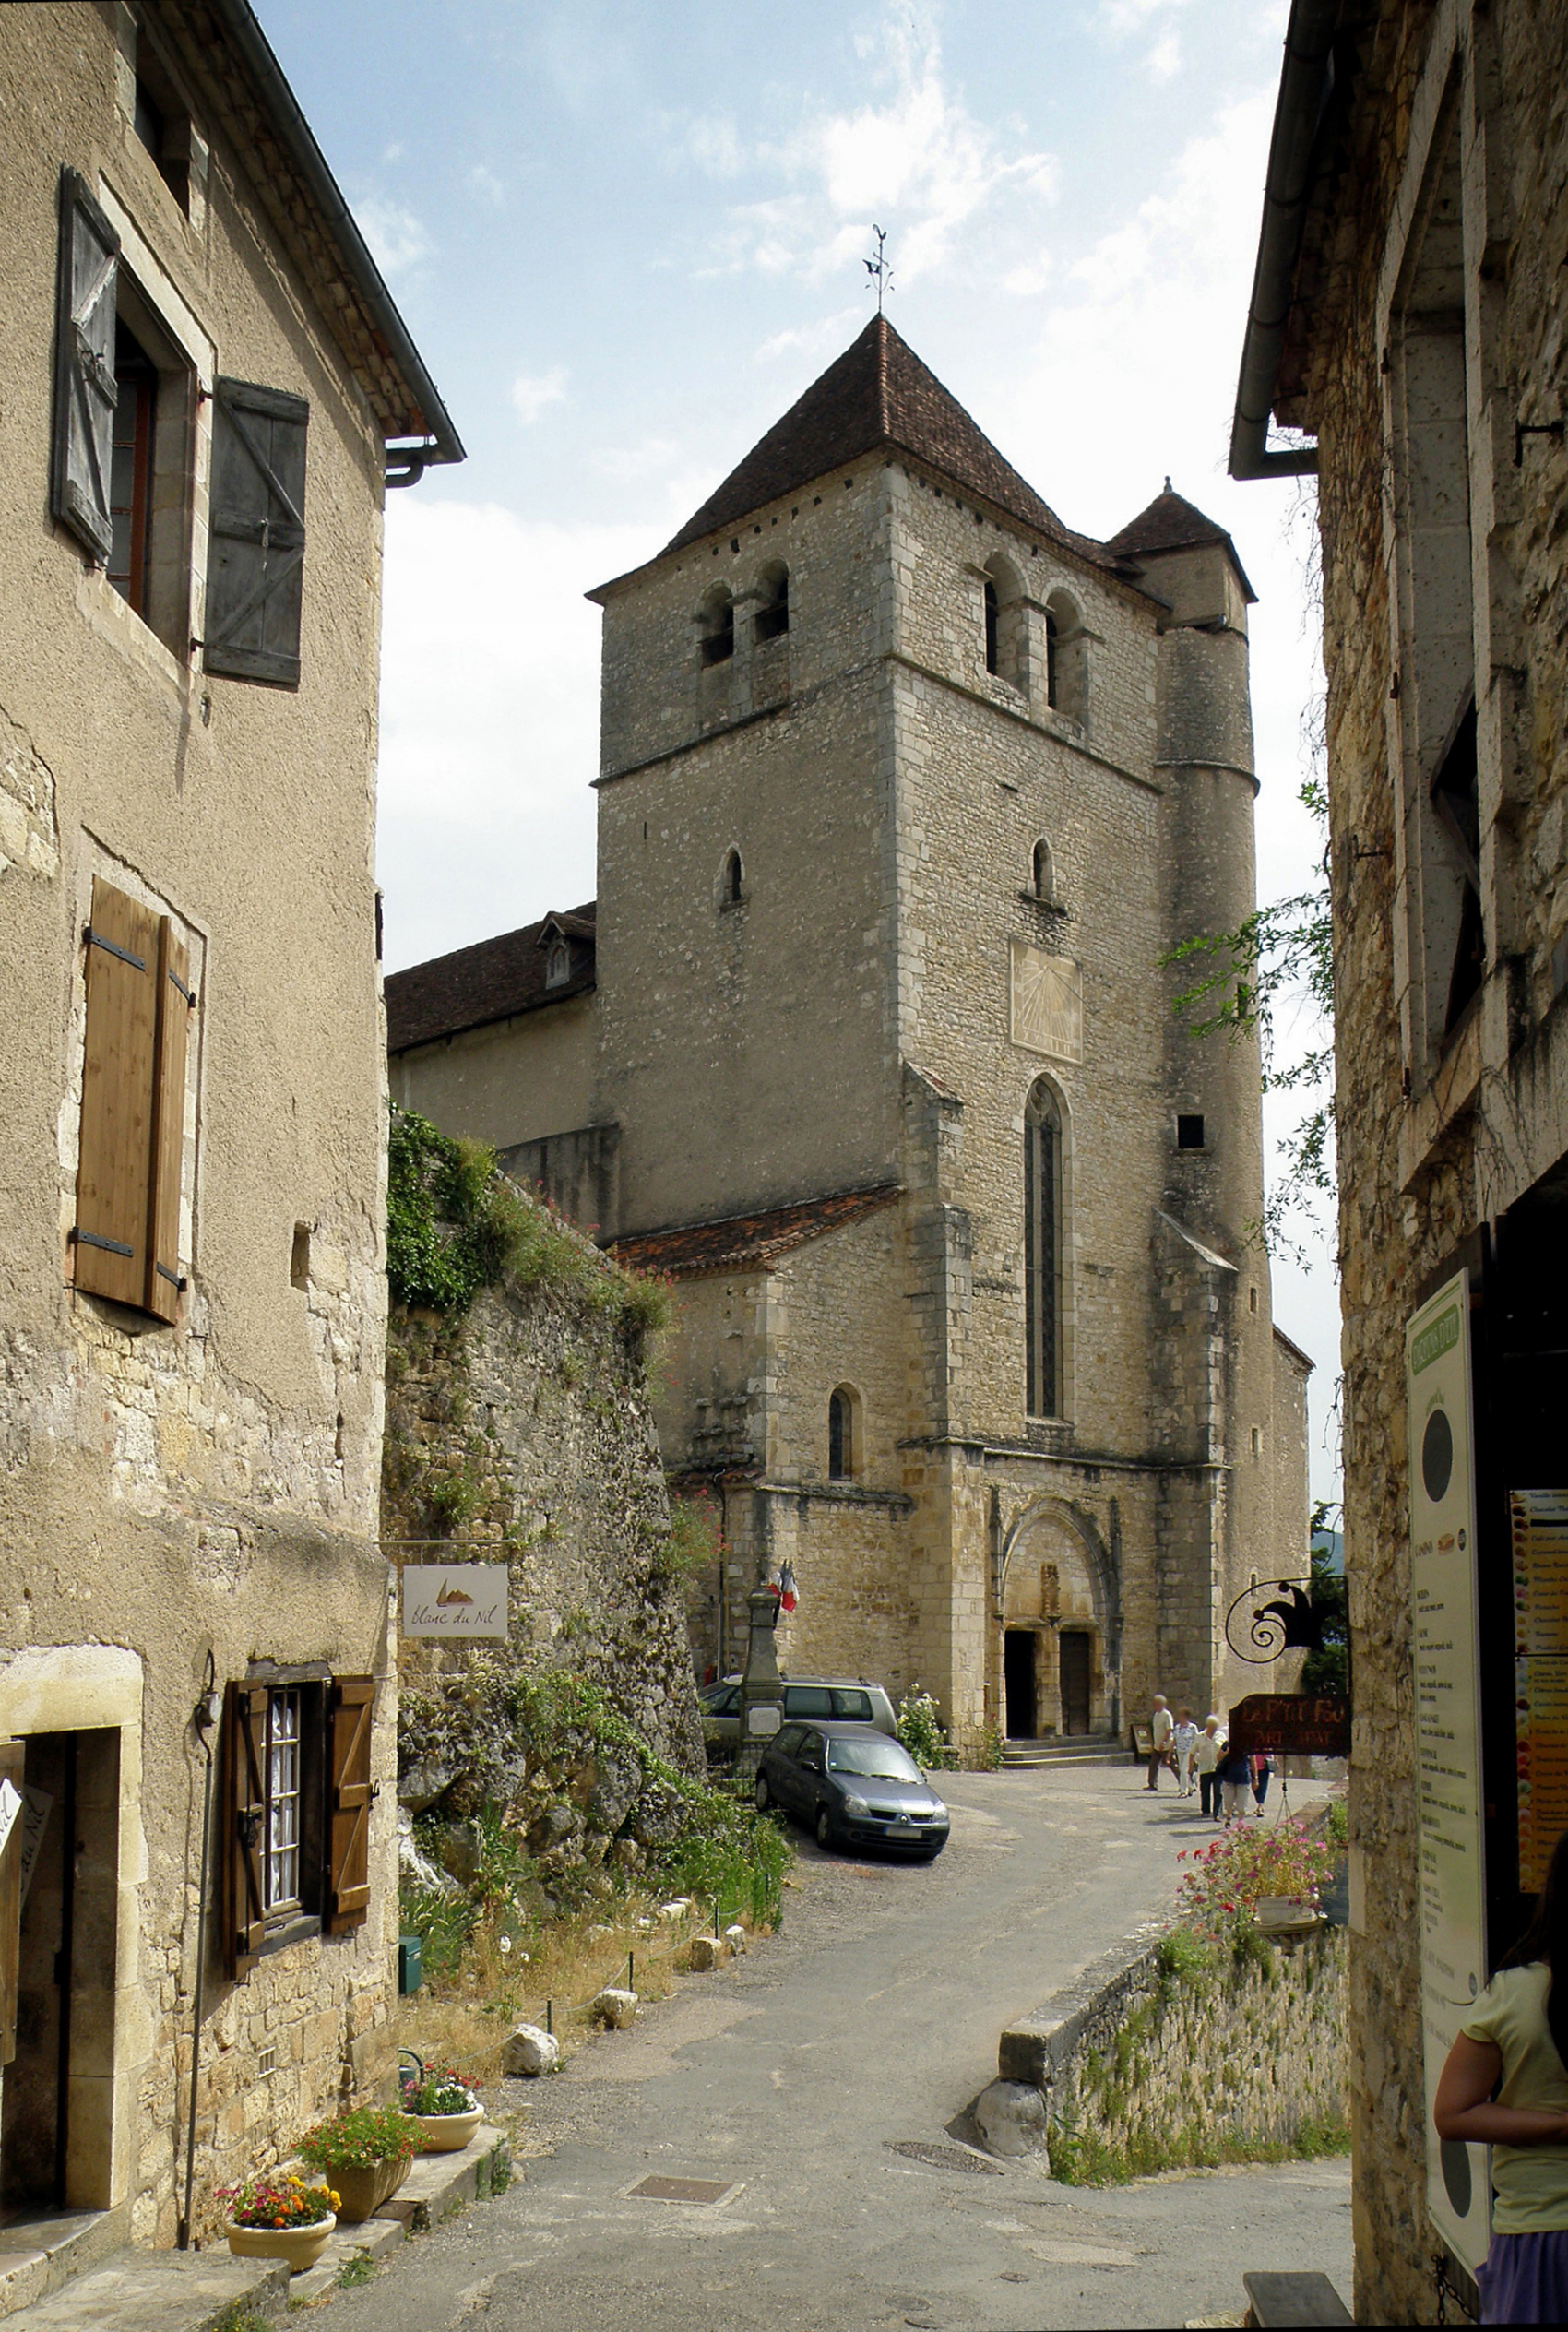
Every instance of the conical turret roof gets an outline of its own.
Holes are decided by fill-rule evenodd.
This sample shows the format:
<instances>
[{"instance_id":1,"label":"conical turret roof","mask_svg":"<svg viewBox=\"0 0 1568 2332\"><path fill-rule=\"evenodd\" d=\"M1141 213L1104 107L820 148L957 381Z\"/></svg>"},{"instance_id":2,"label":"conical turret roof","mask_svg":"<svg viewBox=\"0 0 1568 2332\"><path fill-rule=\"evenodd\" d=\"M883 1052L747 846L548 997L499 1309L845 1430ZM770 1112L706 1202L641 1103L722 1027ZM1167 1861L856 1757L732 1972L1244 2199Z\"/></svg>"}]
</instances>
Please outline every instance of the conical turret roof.
<instances>
[{"instance_id":1,"label":"conical turret roof","mask_svg":"<svg viewBox=\"0 0 1568 2332\"><path fill-rule=\"evenodd\" d=\"M1119 560L1132 561L1214 542L1225 546L1250 601L1256 601L1229 532L1174 491L1167 479L1165 490L1105 545L1106 551Z\"/></svg>"},{"instance_id":2,"label":"conical turret roof","mask_svg":"<svg viewBox=\"0 0 1568 2332\"><path fill-rule=\"evenodd\" d=\"M1120 564L1105 546L1070 530L993 446L965 410L880 314L751 450L664 549L667 555L852 460L884 448L906 453L1039 533L1102 567Z\"/></svg>"}]
</instances>

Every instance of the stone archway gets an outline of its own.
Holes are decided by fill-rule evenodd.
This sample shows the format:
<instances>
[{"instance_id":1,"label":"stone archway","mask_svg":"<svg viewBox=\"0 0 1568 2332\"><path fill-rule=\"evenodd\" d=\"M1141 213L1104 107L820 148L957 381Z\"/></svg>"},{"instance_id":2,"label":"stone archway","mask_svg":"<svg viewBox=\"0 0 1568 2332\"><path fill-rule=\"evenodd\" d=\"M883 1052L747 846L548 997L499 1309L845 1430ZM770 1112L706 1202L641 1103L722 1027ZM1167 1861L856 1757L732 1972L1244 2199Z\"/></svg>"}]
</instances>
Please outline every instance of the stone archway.
<instances>
[{"instance_id":1,"label":"stone archway","mask_svg":"<svg viewBox=\"0 0 1568 2332\"><path fill-rule=\"evenodd\" d=\"M1115 1733L1119 1725L1119 1612L1111 1561L1091 1519L1059 1499L1033 1501L1014 1518L1001 1548L996 1650L1004 1731L1016 1738L1025 1709L1030 1707L1036 1733ZM1032 1697L1026 1674L1028 1636L1033 1637Z\"/></svg>"}]
</instances>

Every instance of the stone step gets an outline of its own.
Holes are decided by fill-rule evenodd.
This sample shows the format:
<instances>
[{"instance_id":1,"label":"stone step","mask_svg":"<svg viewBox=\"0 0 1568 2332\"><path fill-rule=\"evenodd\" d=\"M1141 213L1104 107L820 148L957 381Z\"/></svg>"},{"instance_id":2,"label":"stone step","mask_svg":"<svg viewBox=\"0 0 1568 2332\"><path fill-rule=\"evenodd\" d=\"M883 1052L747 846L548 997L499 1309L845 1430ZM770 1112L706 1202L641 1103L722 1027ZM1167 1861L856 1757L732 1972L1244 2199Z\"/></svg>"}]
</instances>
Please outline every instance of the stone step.
<instances>
[{"instance_id":1,"label":"stone step","mask_svg":"<svg viewBox=\"0 0 1568 2332\"><path fill-rule=\"evenodd\" d=\"M0 2319L10 2317L117 2251L124 2244L129 2229L128 2205L112 2210L89 2211L20 2207L7 2209L0 2225Z\"/></svg>"},{"instance_id":2,"label":"stone step","mask_svg":"<svg viewBox=\"0 0 1568 2332\"><path fill-rule=\"evenodd\" d=\"M343 2267L362 2253L378 2259L410 2234L422 2232L474 2203L503 2192L511 2176L508 2141L498 2128L484 2124L460 2152L416 2157L397 2194L367 2221L334 2231L316 2267L292 2278L282 2261L233 2258L224 2246L186 2254L125 2249L45 2295L21 2302L6 2320L6 2332L226 2332L234 2320L280 2321L291 2309L322 2298L333 2289ZM113 2221L113 2235L124 2232L125 2212L97 2215ZM16 2229L0 2226L0 2243L10 2238Z\"/></svg>"},{"instance_id":3,"label":"stone step","mask_svg":"<svg viewBox=\"0 0 1568 2332\"><path fill-rule=\"evenodd\" d=\"M1134 1762L1132 1755L1122 1743L1111 1736L1091 1735L1087 1736L1049 1736L1035 1740L1009 1740L1003 1744L1003 1766L1082 1765L1088 1764L1123 1765Z\"/></svg>"}]
</instances>

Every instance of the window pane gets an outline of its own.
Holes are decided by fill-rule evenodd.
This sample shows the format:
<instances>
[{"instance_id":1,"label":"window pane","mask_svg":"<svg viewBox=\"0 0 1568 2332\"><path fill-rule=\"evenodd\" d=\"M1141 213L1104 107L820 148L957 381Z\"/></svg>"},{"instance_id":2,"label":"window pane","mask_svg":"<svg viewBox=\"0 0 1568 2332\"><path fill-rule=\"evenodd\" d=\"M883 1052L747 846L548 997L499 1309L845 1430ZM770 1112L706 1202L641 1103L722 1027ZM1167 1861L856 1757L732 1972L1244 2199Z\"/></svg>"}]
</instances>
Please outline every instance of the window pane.
<instances>
[{"instance_id":1,"label":"window pane","mask_svg":"<svg viewBox=\"0 0 1568 2332\"><path fill-rule=\"evenodd\" d=\"M863 1691L846 1689L835 1689L832 1694L833 1714L837 1718L844 1720L872 1722L873 1712L869 1694Z\"/></svg>"},{"instance_id":2,"label":"window pane","mask_svg":"<svg viewBox=\"0 0 1568 2332\"><path fill-rule=\"evenodd\" d=\"M827 1719L833 1715L832 1694L827 1688L788 1684L785 1691L785 1705L787 1712L790 1717L807 1719Z\"/></svg>"},{"instance_id":3,"label":"window pane","mask_svg":"<svg viewBox=\"0 0 1568 2332\"><path fill-rule=\"evenodd\" d=\"M266 1907L268 1911L296 1904L299 1898L300 1833L300 1694L295 1690L271 1694L268 1706Z\"/></svg>"}]
</instances>

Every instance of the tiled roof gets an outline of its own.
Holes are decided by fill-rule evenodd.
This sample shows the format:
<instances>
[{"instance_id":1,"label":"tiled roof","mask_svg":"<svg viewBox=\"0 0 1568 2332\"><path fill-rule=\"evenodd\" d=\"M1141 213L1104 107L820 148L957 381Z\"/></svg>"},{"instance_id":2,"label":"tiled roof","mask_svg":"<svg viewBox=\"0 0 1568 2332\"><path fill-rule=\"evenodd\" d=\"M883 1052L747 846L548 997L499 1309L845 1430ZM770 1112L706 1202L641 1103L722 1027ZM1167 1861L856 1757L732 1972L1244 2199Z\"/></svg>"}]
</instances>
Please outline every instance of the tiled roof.
<instances>
[{"instance_id":1,"label":"tiled roof","mask_svg":"<svg viewBox=\"0 0 1568 2332\"><path fill-rule=\"evenodd\" d=\"M596 902L592 902L392 974L385 982L389 1051L394 1053L585 993L595 986ZM574 970L566 983L546 988L546 952L539 944L542 931L553 920L574 944Z\"/></svg>"},{"instance_id":2,"label":"tiled roof","mask_svg":"<svg viewBox=\"0 0 1568 2332\"><path fill-rule=\"evenodd\" d=\"M1101 544L1070 531L980 431L971 418L883 316L878 315L766 434L671 541L664 554L683 547L853 459L884 447L904 451L1038 532L1102 566L1118 564Z\"/></svg>"},{"instance_id":3,"label":"tiled roof","mask_svg":"<svg viewBox=\"0 0 1568 2332\"><path fill-rule=\"evenodd\" d=\"M1168 480L1166 490L1106 544L1107 552L1124 561L1217 542L1226 547L1251 601L1256 599L1242 569L1231 536L1183 497L1170 490Z\"/></svg>"},{"instance_id":4,"label":"tiled roof","mask_svg":"<svg viewBox=\"0 0 1568 2332\"><path fill-rule=\"evenodd\" d=\"M901 1194L898 1184L886 1184L760 1212L633 1236L612 1243L610 1251L618 1262L633 1268L679 1276L772 1262L794 1247L860 1220L891 1204Z\"/></svg>"}]
</instances>

